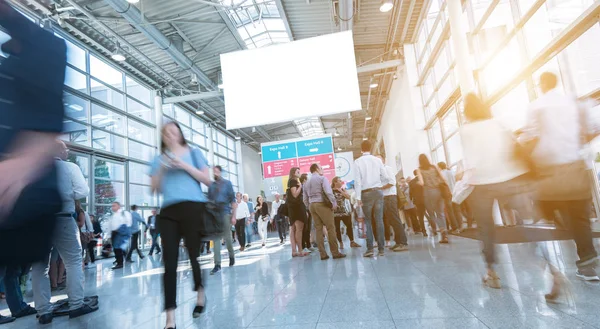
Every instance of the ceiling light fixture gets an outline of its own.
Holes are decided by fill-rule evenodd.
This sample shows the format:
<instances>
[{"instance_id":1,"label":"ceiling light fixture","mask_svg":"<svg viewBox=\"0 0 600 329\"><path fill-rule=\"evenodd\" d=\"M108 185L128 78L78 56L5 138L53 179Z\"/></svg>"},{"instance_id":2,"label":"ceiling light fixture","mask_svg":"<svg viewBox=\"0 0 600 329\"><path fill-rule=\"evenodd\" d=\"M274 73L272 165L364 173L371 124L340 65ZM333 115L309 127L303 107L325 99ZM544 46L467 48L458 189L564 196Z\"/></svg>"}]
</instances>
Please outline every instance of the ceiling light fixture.
<instances>
[{"instance_id":1,"label":"ceiling light fixture","mask_svg":"<svg viewBox=\"0 0 600 329\"><path fill-rule=\"evenodd\" d=\"M352 140L350 140L349 143L350 146L354 145L353 144Z\"/></svg>"},{"instance_id":2,"label":"ceiling light fixture","mask_svg":"<svg viewBox=\"0 0 600 329\"><path fill-rule=\"evenodd\" d=\"M115 50L112 52L111 57L114 60L118 62L122 62L126 60L126 57L119 45L117 42Z\"/></svg>"},{"instance_id":3,"label":"ceiling light fixture","mask_svg":"<svg viewBox=\"0 0 600 329\"><path fill-rule=\"evenodd\" d=\"M380 7L380 11L383 12L388 12L392 9L394 5L392 0L383 0L381 3Z\"/></svg>"},{"instance_id":4,"label":"ceiling light fixture","mask_svg":"<svg viewBox=\"0 0 600 329\"><path fill-rule=\"evenodd\" d=\"M140 0L125 0L129 3L134 4L139 3Z\"/></svg>"},{"instance_id":5,"label":"ceiling light fixture","mask_svg":"<svg viewBox=\"0 0 600 329\"><path fill-rule=\"evenodd\" d=\"M334 131L334 135L335 137L339 137L340 135L339 131L338 133L337 127Z\"/></svg>"},{"instance_id":6,"label":"ceiling light fixture","mask_svg":"<svg viewBox=\"0 0 600 329\"><path fill-rule=\"evenodd\" d=\"M378 87L378 83L371 83L369 87L372 89L377 88Z\"/></svg>"},{"instance_id":7,"label":"ceiling light fixture","mask_svg":"<svg viewBox=\"0 0 600 329\"><path fill-rule=\"evenodd\" d=\"M239 136L235 136L236 141L237 140L241 140L241 137Z\"/></svg>"},{"instance_id":8,"label":"ceiling light fixture","mask_svg":"<svg viewBox=\"0 0 600 329\"><path fill-rule=\"evenodd\" d=\"M369 140L368 139L368 137L363 137L363 141Z\"/></svg>"},{"instance_id":9,"label":"ceiling light fixture","mask_svg":"<svg viewBox=\"0 0 600 329\"><path fill-rule=\"evenodd\" d=\"M202 110L197 110L195 113L198 115L204 115L205 112Z\"/></svg>"},{"instance_id":10,"label":"ceiling light fixture","mask_svg":"<svg viewBox=\"0 0 600 329\"><path fill-rule=\"evenodd\" d=\"M343 148L339 147L338 146L337 151L342 151L342 149Z\"/></svg>"},{"instance_id":11,"label":"ceiling light fixture","mask_svg":"<svg viewBox=\"0 0 600 329\"><path fill-rule=\"evenodd\" d=\"M366 116L365 119L365 121L369 121L373 118L370 116Z\"/></svg>"}]
</instances>

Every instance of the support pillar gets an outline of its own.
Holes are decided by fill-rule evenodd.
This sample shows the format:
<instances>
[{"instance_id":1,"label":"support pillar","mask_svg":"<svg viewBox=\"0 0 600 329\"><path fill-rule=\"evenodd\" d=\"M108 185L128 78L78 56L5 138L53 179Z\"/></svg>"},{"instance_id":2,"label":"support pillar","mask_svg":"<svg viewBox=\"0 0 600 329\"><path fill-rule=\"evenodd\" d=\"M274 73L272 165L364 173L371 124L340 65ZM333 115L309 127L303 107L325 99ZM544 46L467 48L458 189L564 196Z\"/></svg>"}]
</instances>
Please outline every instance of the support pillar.
<instances>
[{"instance_id":1,"label":"support pillar","mask_svg":"<svg viewBox=\"0 0 600 329\"><path fill-rule=\"evenodd\" d=\"M475 84L473 76L473 69L471 66L471 62L466 34L461 23L462 12L462 5L460 0L447 0L446 4L448 8L450 29L450 41L453 45L455 58L455 73L457 76L459 83L460 90L462 95L475 91Z\"/></svg>"},{"instance_id":2,"label":"support pillar","mask_svg":"<svg viewBox=\"0 0 600 329\"><path fill-rule=\"evenodd\" d=\"M156 126L155 141L157 149L157 154L160 153L161 137L161 133L163 117L163 109L162 111L163 101L162 97L159 92L154 98L154 107L155 121L154 119Z\"/></svg>"}]
</instances>

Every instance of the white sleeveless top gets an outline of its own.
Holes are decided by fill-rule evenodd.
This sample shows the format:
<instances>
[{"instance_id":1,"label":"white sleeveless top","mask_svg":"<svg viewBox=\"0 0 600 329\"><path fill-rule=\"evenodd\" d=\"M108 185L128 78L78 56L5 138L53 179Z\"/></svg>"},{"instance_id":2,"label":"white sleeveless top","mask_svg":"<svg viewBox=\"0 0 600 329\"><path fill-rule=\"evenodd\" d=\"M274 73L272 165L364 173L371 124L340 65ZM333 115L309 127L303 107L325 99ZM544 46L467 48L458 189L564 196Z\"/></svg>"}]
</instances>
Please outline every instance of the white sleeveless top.
<instances>
[{"instance_id":1,"label":"white sleeveless top","mask_svg":"<svg viewBox=\"0 0 600 329\"><path fill-rule=\"evenodd\" d=\"M512 132L503 126L495 119L491 119L464 124L461 128L460 133L463 149L465 171L469 171L468 182L471 185L484 185L505 182L522 175L529 171L525 163L515 158L514 153L515 144Z\"/></svg>"}]
</instances>

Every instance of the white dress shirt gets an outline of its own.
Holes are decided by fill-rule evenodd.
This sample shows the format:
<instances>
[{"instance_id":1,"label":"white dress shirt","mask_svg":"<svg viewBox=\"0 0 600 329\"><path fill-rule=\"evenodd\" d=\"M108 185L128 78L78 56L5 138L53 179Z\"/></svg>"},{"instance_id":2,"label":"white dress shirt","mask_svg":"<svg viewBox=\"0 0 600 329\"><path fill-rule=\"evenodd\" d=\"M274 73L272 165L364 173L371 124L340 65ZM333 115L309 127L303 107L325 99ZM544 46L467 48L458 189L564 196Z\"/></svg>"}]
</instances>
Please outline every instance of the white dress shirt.
<instances>
[{"instance_id":1,"label":"white dress shirt","mask_svg":"<svg viewBox=\"0 0 600 329\"><path fill-rule=\"evenodd\" d=\"M272 212L270 212L274 215L272 216L276 216L279 208L284 203L283 200L280 199L279 202L275 201L272 202Z\"/></svg>"},{"instance_id":2,"label":"white dress shirt","mask_svg":"<svg viewBox=\"0 0 600 329\"><path fill-rule=\"evenodd\" d=\"M367 152L364 152L362 156L355 161L355 178L356 200L362 200L362 191L367 189L380 188L391 182L387 172L381 160Z\"/></svg>"},{"instance_id":3,"label":"white dress shirt","mask_svg":"<svg viewBox=\"0 0 600 329\"><path fill-rule=\"evenodd\" d=\"M247 203L243 201L239 202L236 201L237 205L235 214L236 214L236 220L245 219L251 216L250 212L249 211L248 205Z\"/></svg>"},{"instance_id":4,"label":"white dress shirt","mask_svg":"<svg viewBox=\"0 0 600 329\"><path fill-rule=\"evenodd\" d=\"M392 187L383 190L383 195L386 196L396 196L397 194L396 180L395 175L391 166L385 165L385 168L389 179L388 184L392 184Z\"/></svg>"},{"instance_id":5,"label":"white dress shirt","mask_svg":"<svg viewBox=\"0 0 600 329\"><path fill-rule=\"evenodd\" d=\"M79 166L73 163L58 159L55 161L57 168L59 193L60 192L63 202L62 213L71 213L75 212L75 201L87 197L89 194L89 188L86 179L85 179Z\"/></svg>"},{"instance_id":6,"label":"white dress shirt","mask_svg":"<svg viewBox=\"0 0 600 329\"><path fill-rule=\"evenodd\" d=\"M132 218L131 213L122 209L120 209L120 210L113 214L110 219L110 227L111 231L117 231L121 225L125 225L129 227L133 226L132 225Z\"/></svg>"},{"instance_id":7,"label":"white dress shirt","mask_svg":"<svg viewBox=\"0 0 600 329\"><path fill-rule=\"evenodd\" d=\"M556 90L551 90L531 103L527 115L527 122L524 135L528 137L538 137L539 141L532 154L533 159L538 163L544 165L554 165L571 163L583 159L582 153L581 130L583 124L588 133L596 133L600 124L596 117L590 115L590 107L578 102L576 97L562 94Z\"/></svg>"}]
</instances>

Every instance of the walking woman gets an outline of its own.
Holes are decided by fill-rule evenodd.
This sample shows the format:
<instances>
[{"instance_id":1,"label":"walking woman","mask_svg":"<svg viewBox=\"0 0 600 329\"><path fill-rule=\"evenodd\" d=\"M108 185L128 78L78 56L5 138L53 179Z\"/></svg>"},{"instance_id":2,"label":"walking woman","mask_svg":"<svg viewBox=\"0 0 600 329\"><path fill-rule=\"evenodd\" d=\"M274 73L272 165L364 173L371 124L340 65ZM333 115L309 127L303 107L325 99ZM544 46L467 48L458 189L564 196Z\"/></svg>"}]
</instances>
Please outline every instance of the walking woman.
<instances>
[{"instance_id":1,"label":"walking woman","mask_svg":"<svg viewBox=\"0 0 600 329\"><path fill-rule=\"evenodd\" d=\"M342 189L343 183L340 177L335 176L332 181L332 190L338 206L334 212L334 216L336 232L337 238L340 244L340 249L344 249L344 246L341 235L340 227L340 223L343 222L346 228L346 232L350 241L350 246L353 248L360 248L361 246L354 241L354 237L351 214L351 210L347 202L351 197L346 191Z\"/></svg>"},{"instance_id":2,"label":"walking woman","mask_svg":"<svg viewBox=\"0 0 600 329\"><path fill-rule=\"evenodd\" d=\"M296 167L290 169L288 184L288 187L286 193L286 203L288 211L288 215L290 222L290 241L292 252L292 257L303 257L309 255L302 250L303 232L305 224L307 221L307 212L303 201L302 186L300 182L300 169Z\"/></svg>"},{"instance_id":3,"label":"walking woman","mask_svg":"<svg viewBox=\"0 0 600 329\"><path fill-rule=\"evenodd\" d=\"M523 161L514 156L515 143L512 132L503 126L493 118L489 107L473 94L467 94L464 100L464 114L468 122L460 128L460 132L464 153L464 172L463 179L467 180L468 184L475 187L467 201L472 210L482 238L484 256L486 261L487 273L483 280L484 284L492 288L501 288L500 280L493 268L496 260L495 255L495 227L493 217L493 206L495 198L501 204L519 194L530 191L531 186L536 186L527 178L528 168Z\"/></svg>"},{"instance_id":4,"label":"walking woman","mask_svg":"<svg viewBox=\"0 0 600 329\"><path fill-rule=\"evenodd\" d=\"M189 147L184 138L180 126L175 122L169 122L162 127L161 155L156 157L152 165L151 174L152 191L162 193L163 199L161 214L158 220L158 227L161 233L165 271L163 277L166 317L166 329L176 328L175 310L177 306L176 302L177 282L177 270L180 240L184 238L193 273L194 289L198 293L196 304L193 313L193 317L198 317L204 310L206 299L202 282L200 266L197 260L200 248L200 217L204 211L207 199L201 188L201 184L209 186L211 182L207 161L199 149Z\"/></svg>"},{"instance_id":5,"label":"walking woman","mask_svg":"<svg viewBox=\"0 0 600 329\"><path fill-rule=\"evenodd\" d=\"M270 221L269 211L268 204L264 200L262 196L257 196L257 204L255 210L258 215L258 227L259 235L262 241L262 246L265 247L268 235L268 225Z\"/></svg>"},{"instance_id":6,"label":"walking woman","mask_svg":"<svg viewBox=\"0 0 600 329\"><path fill-rule=\"evenodd\" d=\"M444 210L444 200L439 186L446 182L445 181L438 167L431 164L428 158L425 154L419 154L419 168L417 171L418 181L424 188L424 198L426 211L429 213L430 217L437 225L436 225L441 231L441 239L439 243L445 244L449 243L447 235L447 228ZM436 235L435 229L432 233L433 237Z\"/></svg>"},{"instance_id":7,"label":"walking woman","mask_svg":"<svg viewBox=\"0 0 600 329\"><path fill-rule=\"evenodd\" d=\"M312 216L308 210L305 205L305 211L307 211L307 218L303 230L303 235L301 245L305 253L311 253L312 251L311 230L312 232ZM305 173L300 175L299 180L300 186L304 186L308 179L308 174ZM302 193L300 197L302 200Z\"/></svg>"}]
</instances>

